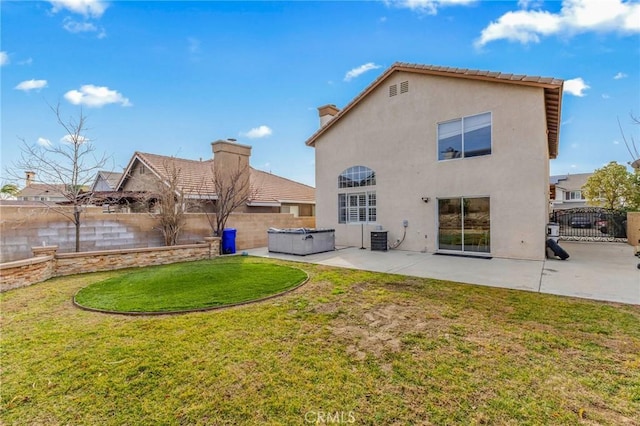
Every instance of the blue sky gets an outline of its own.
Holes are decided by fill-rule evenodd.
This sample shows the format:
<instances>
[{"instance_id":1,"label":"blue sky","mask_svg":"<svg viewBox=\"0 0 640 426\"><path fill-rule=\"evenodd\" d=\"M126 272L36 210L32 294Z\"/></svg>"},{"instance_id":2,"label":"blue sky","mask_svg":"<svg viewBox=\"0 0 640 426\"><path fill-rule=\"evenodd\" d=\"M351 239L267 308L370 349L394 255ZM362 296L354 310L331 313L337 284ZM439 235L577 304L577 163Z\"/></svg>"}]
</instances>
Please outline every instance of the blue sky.
<instances>
[{"instance_id":1,"label":"blue sky","mask_svg":"<svg viewBox=\"0 0 640 426\"><path fill-rule=\"evenodd\" d=\"M632 125L629 114L640 115L640 2L619 0L523 1L424 0L315 2L122 1L72 0L50 1L1 1L1 113L2 179L7 180L6 169L20 156L19 141L59 144L65 135L48 106L60 103L64 118L77 116L80 107L88 117L88 136L99 151L112 155L111 169L121 171L136 150L193 159L211 158L210 141L231 138L252 146L252 166L308 184L314 185L314 151L303 143L320 126L316 107L330 103L342 108L395 61L478 69L565 79L559 157L551 162L551 174L590 172L612 160L627 164L631 159L618 128L618 117L629 140L632 136L640 150L640 125Z\"/></svg>"}]
</instances>

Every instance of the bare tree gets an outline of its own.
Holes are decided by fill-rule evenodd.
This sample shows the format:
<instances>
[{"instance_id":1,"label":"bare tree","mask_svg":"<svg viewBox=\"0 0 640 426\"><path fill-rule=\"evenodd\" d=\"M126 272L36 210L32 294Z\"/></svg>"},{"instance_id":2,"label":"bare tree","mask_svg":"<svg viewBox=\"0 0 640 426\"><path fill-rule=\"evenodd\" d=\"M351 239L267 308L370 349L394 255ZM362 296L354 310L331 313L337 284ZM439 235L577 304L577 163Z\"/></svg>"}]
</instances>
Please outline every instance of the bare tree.
<instances>
[{"instance_id":1,"label":"bare tree","mask_svg":"<svg viewBox=\"0 0 640 426\"><path fill-rule=\"evenodd\" d=\"M256 189L252 189L250 179L250 166L241 164L240 159L236 165L226 165L226 167L215 168L211 165L211 172L209 176L204 179L201 188L210 188L214 191L215 199L212 203L212 211L204 210L214 236L221 236L230 214L245 204L255 195ZM205 198L205 190L200 190L200 198Z\"/></svg>"},{"instance_id":2,"label":"bare tree","mask_svg":"<svg viewBox=\"0 0 640 426\"><path fill-rule=\"evenodd\" d=\"M64 198L68 207L58 204L45 203L52 210L60 214L72 222L75 227L75 252L80 251L80 230L83 207L92 202L90 194L86 190L97 172L104 167L108 159L105 153L97 157L95 153L96 148L86 136L87 127L87 119L81 108L77 118L63 119L59 104L50 107L57 119L57 123L65 130L66 134L60 143L29 144L21 137L21 159L14 164L13 169L10 173L15 179L20 175L18 171L30 171L35 173L36 182L52 194L56 194Z\"/></svg>"},{"instance_id":3,"label":"bare tree","mask_svg":"<svg viewBox=\"0 0 640 426\"><path fill-rule=\"evenodd\" d=\"M163 164L165 179L158 180L155 185L156 190L147 195L148 200L153 204L151 215L158 221L158 230L162 233L165 245L170 246L177 245L180 234L186 222L187 205L184 191L182 187L182 170L173 160L165 160Z\"/></svg>"},{"instance_id":4,"label":"bare tree","mask_svg":"<svg viewBox=\"0 0 640 426\"><path fill-rule=\"evenodd\" d=\"M619 118L617 119L620 131L622 137L626 147L632 159L630 163L634 169L640 169L640 151L638 146L636 146L636 141L631 133L628 140L626 136ZM634 116L631 112L630 116L633 123L640 126L640 118Z\"/></svg>"}]
</instances>

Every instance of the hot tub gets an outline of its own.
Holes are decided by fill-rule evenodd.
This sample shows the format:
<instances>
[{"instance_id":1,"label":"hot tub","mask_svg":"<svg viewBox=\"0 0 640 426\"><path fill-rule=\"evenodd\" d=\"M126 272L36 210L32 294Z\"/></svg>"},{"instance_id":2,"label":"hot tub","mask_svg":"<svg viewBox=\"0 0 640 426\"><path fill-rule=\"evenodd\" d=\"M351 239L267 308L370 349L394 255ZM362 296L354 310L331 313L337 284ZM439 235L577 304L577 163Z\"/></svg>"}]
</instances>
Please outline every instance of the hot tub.
<instances>
[{"instance_id":1,"label":"hot tub","mask_svg":"<svg viewBox=\"0 0 640 426\"><path fill-rule=\"evenodd\" d=\"M269 252L299 255L307 255L335 250L335 229L311 228L294 228L282 229L270 228L268 231L268 248Z\"/></svg>"}]
</instances>

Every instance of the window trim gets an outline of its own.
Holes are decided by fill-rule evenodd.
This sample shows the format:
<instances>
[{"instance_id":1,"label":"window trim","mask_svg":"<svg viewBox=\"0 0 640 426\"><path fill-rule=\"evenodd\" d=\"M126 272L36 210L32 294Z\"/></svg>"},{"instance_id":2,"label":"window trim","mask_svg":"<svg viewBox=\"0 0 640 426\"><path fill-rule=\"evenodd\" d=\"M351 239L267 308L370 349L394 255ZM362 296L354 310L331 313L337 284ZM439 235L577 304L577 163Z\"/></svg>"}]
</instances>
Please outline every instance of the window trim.
<instances>
[{"instance_id":1,"label":"window trim","mask_svg":"<svg viewBox=\"0 0 640 426\"><path fill-rule=\"evenodd\" d=\"M338 176L337 182L338 192L338 224L375 224L377 221L377 196L375 188L377 183L375 170L363 165L355 165L343 170ZM353 206L349 204L355 199L357 204ZM364 203L362 206L360 197L364 197ZM361 213L364 213L364 220L361 220ZM352 217L357 219L352 221ZM364 212L360 211L364 208Z\"/></svg>"},{"instance_id":2,"label":"window trim","mask_svg":"<svg viewBox=\"0 0 640 426\"><path fill-rule=\"evenodd\" d=\"M366 166L358 165L349 167L339 174L338 179L338 189L360 188L376 186L376 174L374 170ZM359 180L353 179L349 177L351 174L352 178L357 176ZM351 186L346 184L352 182ZM362 174L365 177L360 178ZM364 184L360 183L364 182Z\"/></svg>"},{"instance_id":3,"label":"window trim","mask_svg":"<svg viewBox=\"0 0 640 426\"><path fill-rule=\"evenodd\" d=\"M375 190L370 191L356 191L338 192L338 224L352 225L353 224L373 224L377 223L377 195ZM360 209L364 209L365 220L360 220ZM358 203L354 206L350 206L351 199L356 199ZM364 205L360 205L360 197L364 197ZM351 217L355 217L357 220L351 220ZM340 202L344 199L344 205ZM373 205L371 202L373 196Z\"/></svg>"},{"instance_id":4,"label":"window trim","mask_svg":"<svg viewBox=\"0 0 640 426\"><path fill-rule=\"evenodd\" d=\"M564 196L563 201L572 202L576 202L585 201L585 199L582 190L567 190L569 191L564 191ZM574 197L574 195L578 195L579 193L579 197Z\"/></svg>"},{"instance_id":5,"label":"window trim","mask_svg":"<svg viewBox=\"0 0 640 426\"><path fill-rule=\"evenodd\" d=\"M463 116L454 119L438 122L436 126L436 157L438 162L444 161L468 159L487 156L493 154L493 111L485 111L481 113ZM472 156L465 156L464 136L465 132L464 120L479 116L489 114L490 120L490 141L489 148L490 152L487 154ZM451 158L440 158L440 125L456 122L457 121L461 121L461 136L462 142L461 149L459 156L455 156Z\"/></svg>"}]
</instances>

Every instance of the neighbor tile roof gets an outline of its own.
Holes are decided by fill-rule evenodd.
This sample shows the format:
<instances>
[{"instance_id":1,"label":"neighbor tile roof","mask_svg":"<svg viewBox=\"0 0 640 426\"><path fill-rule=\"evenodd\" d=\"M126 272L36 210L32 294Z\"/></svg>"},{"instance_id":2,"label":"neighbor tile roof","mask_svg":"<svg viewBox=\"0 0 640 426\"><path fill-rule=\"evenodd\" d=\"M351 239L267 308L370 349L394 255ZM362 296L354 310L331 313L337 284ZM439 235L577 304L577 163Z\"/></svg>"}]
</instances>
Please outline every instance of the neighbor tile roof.
<instances>
[{"instance_id":1,"label":"neighbor tile roof","mask_svg":"<svg viewBox=\"0 0 640 426\"><path fill-rule=\"evenodd\" d=\"M201 196L215 196L213 160L199 161L146 153L136 152L131 164L137 158L153 171L159 177L166 179L174 168L180 171L180 180L179 185L186 194ZM250 168L251 199L249 203L265 203L269 204L286 202L299 203L315 203L315 188L269 173Z\"/></svg>"},{"instance_id":2,"label":"neighbor tile roof","mask_svg":"<svg viewBox=\"0 0 640 426\"><path fill-rule=\"evenodd\" d=\"M311 187L292 180L269 173L251 168L251 192L253 195L251 202L265 202L268 200L276 200L280 202L305 203L315 203L315 189Z\"/></svg>"},{"instance_id":3,"label":"neighbor tile roof","mask_svg":"<svg viewBox=\"0 0 640 426\"><path fill-rule=\"evenodd\" d=\"M563 80L555 78L532 76L450 67L424 65L400 62L396 62L359 94L332 119L327 124L316 131L305 143L309 146L313 146L318 138L352 109L357 103L371 92L394 72L409 72L430 75L478 80L510 84L539 87L544 90L545 107L546 111L549 154L550 158L555 158L558 153L559 133Z\"/></svg>"},{"instance_id":4,"label":"neighbor tile roof","mask_svg":"<svg viewBox=\"0 0 640 426\"><path fill-rule=\"evenodd\" d=\"M66 199L65 195L66 189L66 185L58 184L50 184L32 183L24 188L15 196L19 198L26 197L47 197L52 198L55 200L62 200Z\"/></svg>"}]
</instances>

